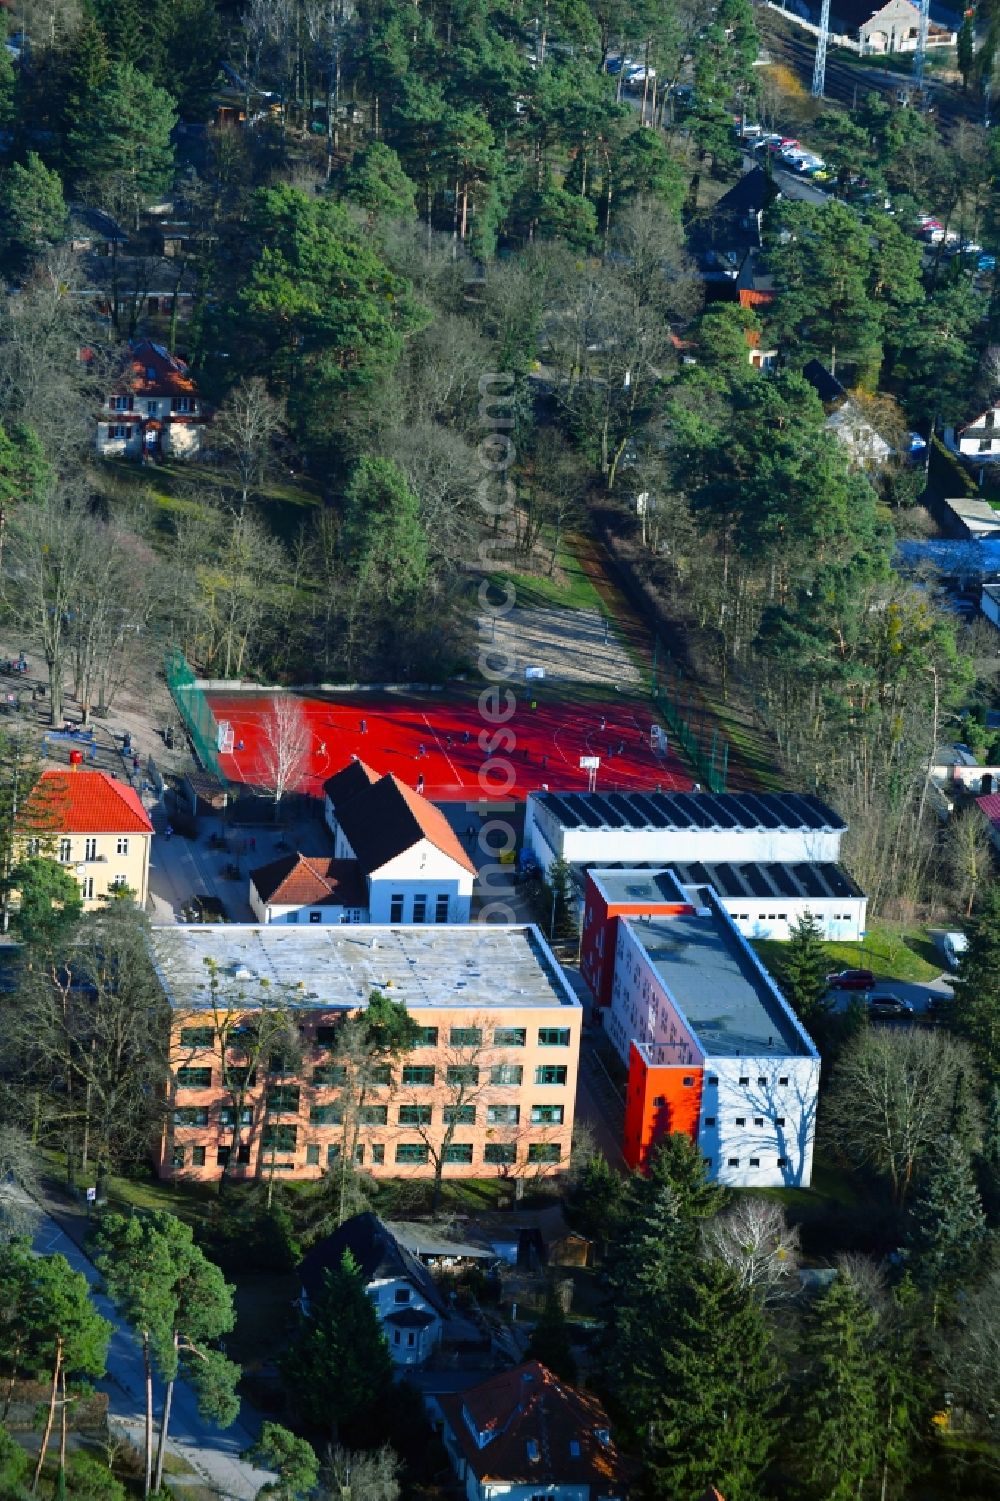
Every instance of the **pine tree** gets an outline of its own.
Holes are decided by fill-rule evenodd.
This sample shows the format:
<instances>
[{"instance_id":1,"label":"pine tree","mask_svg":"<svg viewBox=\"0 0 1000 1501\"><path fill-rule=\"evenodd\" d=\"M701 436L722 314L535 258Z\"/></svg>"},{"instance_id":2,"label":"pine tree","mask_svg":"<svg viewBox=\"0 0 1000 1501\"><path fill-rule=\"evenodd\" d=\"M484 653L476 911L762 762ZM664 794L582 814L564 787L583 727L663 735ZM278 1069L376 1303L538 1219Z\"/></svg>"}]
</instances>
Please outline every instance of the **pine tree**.
<instances>
[{"instance_id":1,"label":"pine tree","mask_svg":"<svg viewBox=\"0 0 1000 1501\"><path fill-rule=\"evenodd\" d=\"M947 1136L942 1141L930 1164L911 1209L907 1253L915 1281L931 1293L936 1323L940 1301L972 1273L984 1243L986 1222L968 1153L955 1136Z\"/></svg>"},{"instance_id":2,"label":"pine tree","mask_svg":"<svg viewBox=\"0 0 1000 1501\"><path fill-rule=\"evenodd\" d=\"M805 1325L805 1356L808 1363L793 1425L797 1463L808 1493L821 1501L856 1501L876 1471L880 1450L880 1422L878 1412L878 1383L872 1355L877 1321L851 1277L842 1271L816 1302Z\"/></svg>"},{"instance_id":3,"label":"pine tree","mask_svg":"<svg viewBox=\"0 0 1000 1501\"><path fill-rule=\"evenodd\" d=\"M550 1283L547 1288L543 1310L533 1331L526 1353L526 1358L537 1360L562 1379L571 1384L577 1380L577 1365L571 1346L568 1320L554 1285Z\"/></svg>"},{"instance_id":4,"label":"pine tree","mask_svg":"<svg viewBox=\"0 0 1000 1501\"><path fill-rule=\"evenodd\" d=\"M740 1289L732 1273L719 1262L693 1259L669 1323L662 1327L653 1412L648 1431L646 1482L648 1491L660 1501L689 1501L713 1484L725 1495L755 1501L777 1437L776 1400L776 1370L766 1320L756 1298Z\"/></svg>"},{"instance_id":5,"label":"pine tree","mask_svg":"<svg viewBox=\"0 0 1000 1501\"><path fill-rule=\"evenodd\" d=\"M727 1190L709 1179L705 1160L695 1142L684 1133L670 1133L653 1148L645 1175L637 1175L632 1182L633 1199L640 1205L649 1197L657 1195L664 1188L671 1189L678 1214L684 1221L692 1222L712 1217L724 1207L727 1199Z\"/></svg>"},{"instance_id":6,"label":"pine tree","mask_svg":"<svg viewBox=\"0 0 1000 1501\"><path fill-rule=\"evenodd\" d=\"M604 1365L608 1382L638 1442L654 1417L662 1375L665 1349L671 1342L686 1292L698 1274L700 1225L723 1205L726 1192L707 1180L705 1162L696 1146L685 1136L667 1136L654 1151L647 1176L635 1175L606 1260L611 1294L604 1343Z\"/></svg>"},{"instance_id":7,"label":"pine tree","mask_svg":"<svg viewBox=\"0 0 1000 1501\"><path fill-rule=\"evenodd\" d=\"M15 163L4 173L0 186L0 213L2 220L0 243L18 261L47 245L54 244L64 237L67 223L67 212L58 173L48 170L36 153L29 152L24 164Z\"/></svg>"},{"instance_id":8,"label":"pine tree","mask_svg":"<svg viewBox=\"0 0 1000 1501\"><path fill-rule=\"evenodd\" d=\"M578 934L577 902L574 892L571 872L568 863L561 856L550 865L543 886L545 905L545 930L550 938L572 941Z\"/></svg>"},{"instance_id":9,"label":"pine tree","mask_svg":"<svg viewBox=\"0 0 1000 1501\"><path fill-rule=\"evenodd\" d=\"M285 1374L298 1411L318 1428L327 1430L333 1440L365 1431L392 1384L392 1362L376 1310L367 1294L356 1260L346 1250L340 1265L326 1271L324 1288L311 1305L297 1342L285 1362Z\"/></svg>"},{"instance_id":10,"label":"pine tree","mask_svg":"<svg viewBox=\"0 0 1000 1501\"><path fill-rule=\"evenodd\" d=\"M790 928L788 942L782 955L781 966L781 979L788 997L800 1019L808 1025L812 1018L823 1009L823 1003L828 991L827 979L828 963L819 922L811 913L805 912Z\"/></svg>"},{"instance_id":11,"label":"pine tree","mask_svg":"<svg viewBox=\"0 0 1000 1501\"><path fill-rule=\"evenodd\" d=\"M1000 883L993 883L985 892L978 915L971 927L968 946L961 956L955 984L955 1027L968 1038L983 1072L992 1080L1000 1074Z\"/></svg>"}]
</instances>

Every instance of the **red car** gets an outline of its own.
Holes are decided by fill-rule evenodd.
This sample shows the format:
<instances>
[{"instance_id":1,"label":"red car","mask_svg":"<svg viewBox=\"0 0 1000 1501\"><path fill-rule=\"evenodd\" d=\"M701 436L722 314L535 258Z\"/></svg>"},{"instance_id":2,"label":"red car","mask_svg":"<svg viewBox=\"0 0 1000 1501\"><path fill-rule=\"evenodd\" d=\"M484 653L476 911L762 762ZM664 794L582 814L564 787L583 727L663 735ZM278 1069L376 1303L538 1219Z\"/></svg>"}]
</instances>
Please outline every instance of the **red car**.
<instances>
[{"instance_id":1,"label":"red car","mask_svg":"<svg viewBox=\"0 0 1000 1501\"><path fill-rule=\"evenodd\" d=\"M856 969L848 968L827 976L827 983L831 989L867 991L872 989L875 984L875 976L871 971L864 969Z\"/></svg>"}]
</instances>

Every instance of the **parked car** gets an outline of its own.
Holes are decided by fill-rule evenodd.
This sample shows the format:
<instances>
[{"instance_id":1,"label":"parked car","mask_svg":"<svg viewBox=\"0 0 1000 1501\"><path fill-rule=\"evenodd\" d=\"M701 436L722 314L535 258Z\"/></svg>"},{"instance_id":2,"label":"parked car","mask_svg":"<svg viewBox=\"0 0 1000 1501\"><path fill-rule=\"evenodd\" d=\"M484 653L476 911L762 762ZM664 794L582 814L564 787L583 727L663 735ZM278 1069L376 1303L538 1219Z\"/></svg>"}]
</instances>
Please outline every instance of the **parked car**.
<instances>
[{"instance_id":1,"label":"parked car","mask_svg":"<svg viewBox=\"0 0 1000 1501\"><path fill-rule=\"evenodd\" d=\"M857 968L848 968L826 976L828 986L832 989L849 990L870 990L874 988L875 982L875 976L870 970Z\"/></svg>"},{"instance_id":2,"label":"parked car","mask_svg":"<svg viewBox=\"0 0 1000 1501\"><path fill-rule=\"evenodd\" d=\"M866 997L866 1005L869 1017L883 1020L912 1018L915 1014L914 1006L909 1002L890 993L875 992Z\"/></svg>"},{"instance_id":3,"label":"parked car","mask_svg":"<svg viewBox=\"0 0 1000 1501\"><path fill-rule=\"evenodd\" d=\"M942 941L942 948L946 962L949 968L953 970L958 968L960 957L966 950L968 946L968 940L965 934L959 931L952 931L944 934Z\"/></svg>"},{"instance_id":4,"label":"parked car","mask_svg":"<svg viewBox=\"0 0 1000 1501\"><path fill-rule=\"evenodd\" d=\"M947 1020L954 1014L955 1000L953 995L941 993L935 993L929 996L926 1009L929 1017L935 1020Z\"/></svg>"}]
</instances>

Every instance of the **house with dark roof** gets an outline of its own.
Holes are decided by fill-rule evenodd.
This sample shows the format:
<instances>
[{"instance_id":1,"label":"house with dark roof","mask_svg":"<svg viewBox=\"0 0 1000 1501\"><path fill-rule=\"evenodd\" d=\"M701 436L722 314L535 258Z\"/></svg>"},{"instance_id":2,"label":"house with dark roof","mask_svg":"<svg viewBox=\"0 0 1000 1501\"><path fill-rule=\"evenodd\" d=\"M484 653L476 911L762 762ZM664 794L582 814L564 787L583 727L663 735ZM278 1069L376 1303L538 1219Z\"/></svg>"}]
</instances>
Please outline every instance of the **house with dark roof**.
<instances>
[{"instance_id":1,"label":"house with dark roof","mask_svg":"<svg viewBox=\"0 0 1000 1501\"><path fill-rule=\"evenodd\" d=\"M461 1393L441 1394L430 1401L432 1416L440 1418L443 1442L468 1501L489 1501L501 1497L525 1501L544 1496L545 1501L623 1501L628 1496L633 1468L620 1454L614 1442L607 1414L595 1395L564 1383L538 1361L528 1361Z\"/></svg>"},{"instance_id":2,"label":"house with dark roof","mask_svg":"<svg viewBox=\"0 0 1000 1501\"><path fill-rule=\"evenodd\" d=\"M358 1265L368 1295L378 1313L393 1361L400 1366L422 1366L440 1342L448 1307L426 1266L401 1243L375 1214L367 1211L344 1222L338 1230L315 1245L300 1264L301 1304L306 1315L321 1293L327 1271L339 1266L347 1252Z\"/></svg>"},{"instance_id":3,"label":"house with dark roof","mask_svg":"<svg viewBox=\"0 0 1000 1501\"><path fill-rule=\"evenodd\" d=\"M103 771L80 768L44 771L25 803L18 820L18 856L48 855L78 878L85 910L97 910L113 890L125 888L135 893L136 903L143 908L147 899L150 850L153 826L136 790Z\"/></svg>"},{"instance_id":4,"label":"house with dark roof","mask_svg":"<svg viewBox=\"0 0 1000 1501\"><path fill-rule=\"evenodd\" d=\"M728 296L735 300L735 290L745 269L754 262L762 244L764 214L768 207L781 196L771 176L761 167L756 165L748 172L703 215L692 223L688 232L689 249L697 261L701 278L709 287L716 286L716 295Z\"/></svg>"},{"instance_id":5,"label":"house with dark roof","mask_svg":"<svg viewBox=\"0 0 1000 1501\"><path fill-rule=\"evenodd\" d=\"M380 776L358 759L330 778L325 785L324 815L335 841L334 858L338 861L356 861L367 885L370 923L468 922L476 867L442 811L392 774Z\"/></svg>"},{"instance_id":6,"label":"house with dark roof","mask_svg":"<svg viewBox=\"0 0 1000 1501\"><path fill-rule=\"evenodd\" d=\"M205 416L204 405L186 362L162 345L145 338L129 345L118 377L105 396L97 423L96 451L103 456L147 457L191 457L200 451Z\"/></svg>"}]
</instances>

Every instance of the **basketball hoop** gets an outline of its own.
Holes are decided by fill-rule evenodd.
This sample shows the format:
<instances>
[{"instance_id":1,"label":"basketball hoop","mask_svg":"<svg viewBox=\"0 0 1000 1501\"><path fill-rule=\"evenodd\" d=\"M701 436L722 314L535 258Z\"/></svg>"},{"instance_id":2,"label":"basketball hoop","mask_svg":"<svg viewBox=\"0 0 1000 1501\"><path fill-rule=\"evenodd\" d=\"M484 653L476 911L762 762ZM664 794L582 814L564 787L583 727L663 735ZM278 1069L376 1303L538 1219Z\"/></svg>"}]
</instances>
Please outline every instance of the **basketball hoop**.
<instances>
[{"instance_id":1,"label":"basketball hoop","mask_svg":"<svg viewBox=\"0 0 1000 1501\"><path fill-rule=\"evenodd\" d=\"M579 769L588 771L588 792L594 792L596 788L596 780L597 772L600 766L600 756L582 756L579 761Z\"/></svg>"}]
</instances>

